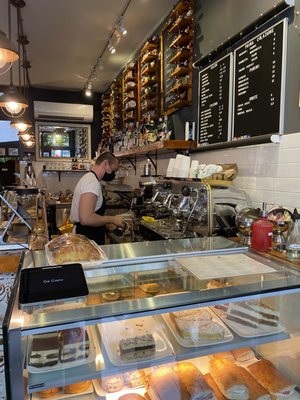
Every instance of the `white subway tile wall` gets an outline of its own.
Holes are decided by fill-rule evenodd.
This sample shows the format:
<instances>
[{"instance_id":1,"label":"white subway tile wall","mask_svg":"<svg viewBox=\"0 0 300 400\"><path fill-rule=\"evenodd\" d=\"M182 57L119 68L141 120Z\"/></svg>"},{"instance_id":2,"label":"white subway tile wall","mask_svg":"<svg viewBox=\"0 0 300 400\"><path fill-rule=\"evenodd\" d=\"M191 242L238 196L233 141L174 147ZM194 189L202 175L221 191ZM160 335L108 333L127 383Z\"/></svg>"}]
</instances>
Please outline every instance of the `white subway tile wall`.
<instances>
[{"instance_id":1,"label":"white subway tile wall","mask_svg":"<svg viewBox=\"0 0 300 400\"><path fill-rule=\"evenodd\" d=\"M191 154L192 159L207 164L216 164L237 163L239 171L238 175L234 181L234 185L244 190L250 197L254 207L260 207L263 201L268 202L268 209L275 205L288 207L290 209L296 207L300 209L300 133L296 133L281 136L279 144L271 143L205 152ZM77 182L81 175L80 174L64 173L62 182L58 182L58 177L54 172L44 177L48 192L69 189L73 191ZM130 163L123 161L129 171L129 175L126 183L132 185L133 188L138 187L140 182L149 181L151 178L142 177L144 164L148 162L146 158L138 158L136 175ZM158 174L165 176L169 160L169 158L176 156L173 152L159 156L158 163ZM40 184L42 180L42 163L35 162L35 171ZM152 166L152 173L155 171Z\"/></svg>"}]
</instances>

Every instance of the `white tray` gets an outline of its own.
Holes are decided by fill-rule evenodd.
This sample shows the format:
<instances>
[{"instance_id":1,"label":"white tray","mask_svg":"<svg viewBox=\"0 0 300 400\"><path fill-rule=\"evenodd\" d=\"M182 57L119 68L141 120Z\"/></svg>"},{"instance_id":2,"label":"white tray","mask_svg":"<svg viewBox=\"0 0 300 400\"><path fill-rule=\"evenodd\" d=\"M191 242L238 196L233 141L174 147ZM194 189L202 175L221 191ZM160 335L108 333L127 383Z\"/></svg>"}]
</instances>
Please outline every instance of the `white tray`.
<instances>
[{"instance_id":1,"label":"white tray","mask_svg":"<svg viewBox=\"0 0 300 400\"><path fill-rule=\"evenodd\" d=\"M27 370L31 373L37 373L52 372L52 371L64 369L79 366L77 365L88 364L94 362L96 357L95 348L95 346L93 340L92 334L89 328L87 328L87 331L89 336L90 348L89 355L87 358L83 358L78 360L73 360L75 361L61 363L60 361L55 365L52 366L42 367L39 368L29 365L29 359L31 347L32 340L32 336L30 337L28 341L29 341L27 349L28 349L27 354Z\"/></svg>"},{"instance_id":2,"label":"white tray","mask_svg":"<svg viewBox=\"0 0 300 400\"><path fill-rule=\"evenodd\" d=\"M124 387L119 391L113 393L109 393L103 390L101 386L100 382L97 378L97 380L93 380L93 383L96 394L101 397L105 397L108 400L116 400L122 395L129 393L135 393L139 394L143 396L147 390L143 387L135 388L129 388L128 386L124 385Z\"/></svg>"},{"instance_id":3,"label":"white tray","mask_svg":"<svg viewBox=\"0 0 300 400\"><path fill-rule=\"evenodd\" d=\"M99 253L100 259L95 260L79 261L77 262L79 263L84 267L94 267L101 264L108 259L107 255L97 243L91 240L89 240L90 243L97 251ZM45 244L45 252L49 265L56 265L58 264L49 248L49 244ZM74 261L69 261L61 264L72 264L76 262Z\"/></svg>"},{"instance_id":4,"label":"white tray","mask_svg":"<svg viewBox=\"0 0 300 400\"><path fill-rule=\"evenodd\" d=\"M81 396L88 394L94 393L93 384L91 383L87 390L79 393L73 394L65 394L62 388L56 395L49 397L52 400L56 400L69 399L71 398L75 400L77 398L81 398ZM45 398L46 397L40 397L37 393L33 393L31 399L32 400L41 400Z\"/></svg>"},{"instance_id":5,"label":"white tray","mask_svg":"<svg viewBox=\"0 0 300 400\"><path fill-rule=\"evenodd\" d=\"M117 366L130 365L137 365L147 360L147 361L156 360L168 356L174 355L174 352L159 323L152 317L144 317L142 318L136 318L128 320L116 321L100 324L97 325L106 350L111 363ZM149 357L139 358L132 360L122 360L120 355L119 346L120 340L126 338L144 334L148 333L152 334L154 338L156 346L156 350L154 354Z\"/></svg>"},{"instance_id":6,"label":"white tray","mask_svg":"<svg viewBox=\"0 0 300 400\"><path fill-rule=\"evenodd\" d=\"M206 309L210 312L212 316L212 322L216 323L222 326L225 332L224 337L220 339L208 340L207 339L203 340L194 341L189 339L182 338L178 332L176 328L175 324L170 317L169 314L162 314L162 317L170 329L175 338L181 346L186 347L197 347L213 345L227 342L233 340L233 335L223 322L211 311L207 307Z\"/></svg>"},{"instance_id":7,"label":"white tray","mask_svg":"<svg viewBox=\"0 0 300 400\"><path fill-rule=\"evenodd\" d=\"M245 326L236 322L227 319L227 315L225 311L219 310L213 307L211 308L217 316L237 334L241 337L248 338L264 336L274 334L285 331L285 327L279 324L277 327L267 326L263 326L258 328L254 328L247 326Z\"/></svg>"}]
</instances>

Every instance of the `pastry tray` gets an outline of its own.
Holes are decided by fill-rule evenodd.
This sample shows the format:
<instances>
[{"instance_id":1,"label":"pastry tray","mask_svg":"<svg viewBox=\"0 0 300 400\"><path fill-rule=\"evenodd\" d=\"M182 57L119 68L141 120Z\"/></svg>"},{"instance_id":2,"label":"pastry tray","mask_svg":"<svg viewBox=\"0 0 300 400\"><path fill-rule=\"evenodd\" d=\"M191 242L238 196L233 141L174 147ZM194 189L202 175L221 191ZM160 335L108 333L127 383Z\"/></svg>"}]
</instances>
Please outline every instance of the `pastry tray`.
<instances>
[{"instance_id":1,"label":"pastry tray","mask_svg":"<svg viewBox=\"0 0 300 400\"><path fill-rule=\"evenodd\" d=\"M215 339L211 340L207 339L203 339L196 341L191 341L193 340L183 338L178 332L176 328L175 324L168 314L163 314L161 315L163 319L171 331L177 341L181 346L186 347L195 347L208 346L228 342L233 340L233 335L227 327L210 309L206 308L212 316L212 322L216 323L221 326L224 330L224 337L220 339Z\"/></svg>"},{"instance_id":2,"label":"pastry tray","mask_svg":"<svg viewBox=\"0 0 300 400\"><path fill-rule=\"evenodd\" d=\"M137 365L147 361L155 360L174 355L174 352L159 323L152 317L143 317L141 318L136 318L128 320L114 321L109 323L97 324L98 328L109 359L114 366ZM120 339L146 334L147 333L152 334L155 340L156 350L154 354L148 357L139 358L132 360L122 360L120 355L119 346Z\"/></svg>"},{"instance_id":3,"label":"pastry tray","mask_svg":"<svg viewBox=\"0 0 300 400\"><path fill-rule=\"evenodd\" d=\"M108 258L106 254L99 245L95 242L91 240L88 240L91 245L96 249L99 254L99 259L94 260L78 261L82 266L83 267L95 267L107 260ZM70 261L62 263L58 263L55 259L52 253L49 248L49 243L45 245L45 252L49 265L65 264L74 263L74 261Z\"/></svg>"},{"instance_id":4,"label":"pastry tray","mask_svg":"<svg viewBox=\"0 0 300 400\"><path fill-rule=\"evenodd\" d=\"M81 399L83 395L87 395L93 393L94 391L92 382L86 391L85 389L85 391L72 394L68 394L64 393L63 389L62 389L56 394L48 398L51 398L51 400L74 399ZM39 393L33 393L31 397L31 400L41 400L46 398L44 397L42 397L37 394Z\"/></svg>"},{"instance_id":5,"label":"pastry tray","mask_svg":"<svg viewBox=\"0 0 300 400\"><path fill-rule=\"evenodd\" d=\"M124 385L124 387L119 391L111 393L107 392L103 390L99 381L100 380L93 380L93 383L96 394L99 396L106 398L106 400L118 400L120 396L127 394L139 394L143 396L147 390L143 387L135 388L128 388L128 387Z\"/></svg>"},{"instance_id":6,"label":"pastry tray","mask_svg":"<svg viewBox=\"0 0 300 400\"><path fill-rule=\"evenodd\" d=\"M87 358L83 358L81 359L63 363L59 361L56 365L44 367L40 367L40 368L29 365L29 360L32 340L34 336L30 336L28 340L27 355L27 368L28 372L33 373L40 373L51 372L56 370L60 370L75 367L79 365L86 364L88 364L94 362L96 357L95 347L91 330L87 328L89 339L90 347L89 345L90 352L89 350L89 355Z\"/></svg>"},{"instance_id":7,"label":"pastry tray","mask_svg":"<svg viewBox=\"0 0 300 400\"><path fill-rule=\"evenodd\" d=\"M285 331L285 327L279 324L277 327L268 326L256 328L254 328L244 325L235 322L227 319L227 315L225 311L219 310L213 307L210 307L216 315L228 326L237 334L241 337L246 338L258 337L270 335L279 333Z\"/></svg>"}]
</instances>

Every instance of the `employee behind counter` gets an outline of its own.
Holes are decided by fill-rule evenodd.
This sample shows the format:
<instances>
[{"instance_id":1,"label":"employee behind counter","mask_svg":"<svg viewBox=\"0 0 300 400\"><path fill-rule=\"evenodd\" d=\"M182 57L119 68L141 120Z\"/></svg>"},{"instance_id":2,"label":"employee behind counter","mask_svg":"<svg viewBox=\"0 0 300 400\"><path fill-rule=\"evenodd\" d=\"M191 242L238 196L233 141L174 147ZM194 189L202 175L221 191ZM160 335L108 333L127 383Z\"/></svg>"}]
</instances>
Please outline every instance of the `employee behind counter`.
<instances>
[{"instance_id":1,"label":"employee behind counter","mask_svg":"<svg viewBox=\"0 0 300 400\"><path fill-rule=\"evenodd\" d=\"M97 159L91 171L86 174L80 179L75 188L71 208L70 217L71 221L76 227L76 233L84 235L99 244L105 244L105 237L106 225L112 225L124 228L124 219L121 215L109 216L105 216L106 204L102 191L100 181L110 181L114 179L115 173L119 168L119 163L117 159L113 154L107 152L101 154Z\"/></svg>"}]
</instances>

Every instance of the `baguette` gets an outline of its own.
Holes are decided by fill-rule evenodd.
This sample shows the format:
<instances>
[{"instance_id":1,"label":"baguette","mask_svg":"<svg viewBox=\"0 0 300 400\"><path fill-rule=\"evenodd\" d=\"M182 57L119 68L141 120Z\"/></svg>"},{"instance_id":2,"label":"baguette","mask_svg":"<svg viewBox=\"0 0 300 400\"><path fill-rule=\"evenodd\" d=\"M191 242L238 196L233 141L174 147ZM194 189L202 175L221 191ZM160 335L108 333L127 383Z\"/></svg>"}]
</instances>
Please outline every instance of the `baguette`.
<instances>
[{"instance_id":1,"label":"baguette","mask_svg":"<svg viewBox=\"0 0 300 400\"><path fill-rule=\"evenodd\" d=\"M185 397L181 397L181 391L180 387L179 380L175 372L169 367L160 367L152 372L147 376L148 383L148 387L147 394L151 400L180 400Z\"/></svg>"},{"instance_id":2,"label":"baguette","mask_svg":"<svg viewBox=\"0 0 300 400\"><path fill-rule=\"evenodd\" d=\"M226 359L212 359L209 364L210 370L211 375L215 381L223 395L229 399L234 400L249 400L249 389L242 376L241 371L243 368L235 365L233 361Z\"/></svg>"},{"instance_id":3,"label":"baguette","mask_svg":"<svg viewBox=\"0 0 300 400\"><path fill-rule=\"evenodd\" d=\"M275 395L283 395L287 396L291 394L294 390L296 385L293 384L274 367L272 363L267 360L263 359L248 366L248 370L255 379L266 389L271 393Z\"/></svg>"},{"instance_id":4,"label":"baguette","mask_svg":"<svg viewBox=\"0 0 300 400\"><path fill-rule=\"evenodd\" d=\"M217 353L212 355L212 358L221 359L228 359L234 361L234 357L231 351L225 351L223 352Z\"/></svg>"},{"instance_id":5,"label":"baguette","mask_svg":"<svg viewBox=\"0 0 300 400\"><path fill-rule=\"evenodd\" d=\"M203 399L207 400L209 399L213 399L213 392L212 390L205 380L203 375L192 363L188 362L181 362L176 364L174 368L180 383L180 385L182 392L187 394L187 396L182 395L182 398L186 398L190 400L197 400Z\"/></svg>"},{"instance_id":6,"label":"baguette","mask_svg":"<svg viewBox=\"0 0 300 400\"><path fill-rule=\"evenodd\" d=\"M207 383L211 388L213 390L214 394L216 400L227 400L225 396L224 396L215 382L209 373L208 373L204 375L204 377Z\"/></svg>"},{"instance_id":7,"label":"baguette","mask_svg":"<svg viewBox=\"0 0 300 400\"><path fill-rule=\"evenodd\" d=\"M258 382L254 379L246 369L242 368L241 368L240 372L244 382L246 383L249 389L250 396L250 400L271 400L272 398L271 394Z\"/></svg>"}]
</instances>

